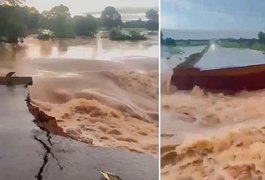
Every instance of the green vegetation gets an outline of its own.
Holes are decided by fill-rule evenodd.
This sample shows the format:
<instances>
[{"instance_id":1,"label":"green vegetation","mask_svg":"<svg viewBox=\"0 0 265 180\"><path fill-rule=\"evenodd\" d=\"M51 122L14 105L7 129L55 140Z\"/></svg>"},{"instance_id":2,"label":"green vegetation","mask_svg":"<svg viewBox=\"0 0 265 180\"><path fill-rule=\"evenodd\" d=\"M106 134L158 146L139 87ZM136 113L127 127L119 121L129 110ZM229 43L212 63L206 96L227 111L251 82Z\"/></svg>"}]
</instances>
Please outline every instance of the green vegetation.
<instances>
[{"instance_id":1,"label":"green vegetation","mask_svg":"<svg viewBox=\"0 0 265 180\"><path fill-rule=\"evenodd\" d=\"M158 21L159 18L158 11L153 9L151 9L147 11L146 14L146 18L153 21Z\"/></svg>"},{"instance_id":2,"label":"green vegetation","mask_svg":"<svg viewBox=\"0 0 265 180\"><path fill-rule=\"evenodd\" d=\"M171 46L176 46L176 40L175 40L171 38L167 38L164 40L163 38L161 43L162 45Z\"/></svg>"},{"instance_id":3,"label":"green vegetation","mask_svg":"<svg viewBox=\"0 0 265 180\"><path fill-rule=\"evenodd\" d=\"M109 34L109 38L112 40L120 41L123 40L129 40L133 41L140 40L147 40L147 38L145 36L141 35L139 31L135 30L128 31L124 30L123 31L118 27L114 27L110 30Z\"/></svg>"},{"instance_id":4,"label":"green vegetation","mask_svg":"<svg viewBox=\"0 0 265 180\"><path fill-rule=\"evenodd\" d=\"M84 17L82 16L76 16L73 18L75 30L76 35L80 36L84 36L95 37L95 36L97 32L99 27L99 23L97 19L94 17L90 15L88 15Z\"/></svg>"},{"instance_id":5,"label":"green vegetation","mask_svg":"<svg viewBox=\"0 0 265 180\"><path fill-rule=\"evenodd\" d=\"M110 6L106 7L102 13L100 18L96 18L91 15L77 16L72 17L70 13L69 8L63 5L56 6L47 11L39 12L34 7L22 6L24 1L22 0L4 0L0 5L0 42L17 43L30 34L37 34L39 39L64 38L72 38L79 36L95 37L99 29L106 29L109 33L109 38L112 40L146 40L147 38L140 33L145 30L158 31L158 14L156 10L150 10L145 14L148 20L144 21L143 20L122 22L121 20L121 16L115 8Z\"/></svg>"},{"instance_id":6,"label":"green vegetation","mask_svg":"<svg viewBox=\"0 0 265 180\"><path fill-rule=\"evenodd\" d=\"M163 34L161 31L161 45L168 46L173 46L171 47L180 46L184 47L187 46L204 46L209 44L209 40L176 40L172 38L168 38L164 39Z\"/></svg>"},{"instance_id":7,"label":"green vegetation","mask_svg":"<svg viewBox=\"0 0 265 180\"><path fill-rule=\"evenodd\" d=\"M38 39L47 40L54 38L55 36L53 32L47 29L42 29L44 30L40 30L38 33Z\"/></svg>"},{"instance_id":8,"label":"green vegetation","mask_svg":"<svg viewBox=\"0 0 265 180\"><path fill-rule=\"evenodd\" d=\"M159 18L158 11L153 9L151 9L147 11L146 13L146 17L148 20L146 23L146 28L149 30L153 31L157 31L159 28Z\"/></svg>"},{"instance_id":9,"label":"green vegetation","mask_svg":"<svg viewBox=\"0 0 265 180\"><path fill-rule=\"evenodd\" d=\"M70 15L69 8L63 5L53 7L50 11L44 11L42 14L43 17L40 26L43 28L48 29L54 32L55 36L61 38L71 38L75 36L73 22Z\"/></svg>"},{"instance_id":10,"label":"green vegetation","mask_svg":"<svg viewBox=\"0 0 265 180\"><path fill-rule=\"evenodd\" d=\"M139 20L129 21L125 21L127 22L123 23L122 27L127 28L137 28L146 29L150 31L158 31L159 25L158 21L153 21L147 20L149 21L144 21L140 19Z\"/></svg>"},{"instance_id":11,"label":"green vegetation","mask_svg":"<svg viewBox=\"0 0 265 180\"><path fill-rule=\"evenodd\" d=\"M263 32L259 32L258 35L259 41L263 42L264 44L265 42L265 33Z\"/></svg>"},{"instance_id":12,"label":"green vegetation","mask_svg":"<svg viewBox=\"0 0 265 180\"><path fill-rule=\"evenodd\" d=\"M113 28L111 27L116 27L121 25L122 23L121 19L121 15L119 13L114 7L110 6L109 6L105 8L101 15L100 19L102 23L103 26L109 29Z\"/></svg>"},{"instance_id":13,"label":"green vegetation","mask_svg":"<svg viewBox=\"0 0 265 180\"><path fill-rule=\"evenodd\" d=\"M4 41L12 43L16 43L18 42L18 38L21 38L26 37L25 36L38 28L38 17L37 10L33 8L25 7L13 6L5 5L1 5L0 8L0 37L1 41Z\"/></svg>"},{"instance_id":14,"label":"green vegetation","mask_svg":"<svg viewBox=\"0 0 265 180\"><path fill-rule=\"evenodd\" d=\"M218 44L222 47L229 48L234 48L251 49L261 51L265 51L265 42L259 39L244 39L240 38L242 39L224 39L220 40Z\"/></svg>"},{"instance_id":15,"label":"green vegetation","mask_svg":"<svg viewBox=\"0 0 265 180\"><path fill-rule=\"evenodd\" d=\"M157 11L153 9L151 9L146 12L146 18L148 19L147 21L143 21L142 19L131 21L126 21L123 25L124 28L141 28L146 29L150 31L158 31L159 27L159 23L158 20L159 16Z\"/></svg>"},{"instance_id":16,"label":"green vegetation","mask_svg":"<svg viewBox=\"0 0 265 180\"><path fill-rule=\"evenodd\" d=\"M3 2L1 3L0 4L1 5L5 5L14 6L18 6L23 4L24 2L24 0L4 0L0 2Z\"/></svg>"},{"instance_id":17,"label":"green vegetation","mask_svg":"<svg viewBox=\"0 0 265 180\"><path fill-rule=\"evenodd\" d=\"M217 40L217 44L222 47L229 48L246 48L265 52L265 33L261 32L259 32L258 35L258 39L246 39L242 38L238 39L231 39L233 38L227 39L221 39ZM209 40L176 40L172 38L168 38L164 39L163 36L162 32L161 35L161 44L165 46L171 47L186 46L200 46L207 45L209 44Z\"/></svg>"},{"instance_id":18,"label":"green vegetation","mask_svg":"<svg viewBox=\"0 0 265 180\"><path fill-rule=\"evenodd\" d=\"M183 47L188 46L204 46L209 44L209 40L177 40L170 38L165 38L167 39L162 39L162 40L161 44L167 46L183 46L181 47L185 46Z\"/></svg>"}]
</instances>

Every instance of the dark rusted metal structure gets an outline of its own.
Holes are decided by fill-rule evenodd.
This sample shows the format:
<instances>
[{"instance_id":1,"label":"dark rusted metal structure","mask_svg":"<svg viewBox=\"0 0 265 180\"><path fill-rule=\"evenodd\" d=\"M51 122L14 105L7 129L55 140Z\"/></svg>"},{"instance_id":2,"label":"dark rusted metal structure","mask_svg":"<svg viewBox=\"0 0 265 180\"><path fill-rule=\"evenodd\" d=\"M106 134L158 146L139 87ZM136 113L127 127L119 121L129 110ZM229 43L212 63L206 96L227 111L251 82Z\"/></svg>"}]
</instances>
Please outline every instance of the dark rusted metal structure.
<instances>
[{"instance_id":1,"label":"dark rusted metal structure","mask_svg":"<svg viewBox=\"0 0 265 180\"><path fill-rule=\"evenodd\" d=\"M192 67L180 68L178 67L174 68L172 77L171 78L171 84L176 86L179 90L190 90L196 85L204 89L212 91L229 91L235 92L243 90L256 90L265 88L265 65L263 64L261 65L255 65L243 67L237 67L220 69L208 70L201 70L197 68Z\"/></svg>"},{"instance_id":2,"label":"dark rusted metal structure","mask_svg":"<svg viewBox=\"0 0 265 180\"><path fill-rule=\"evenodd\" d=\"M4 77L0 77L0 85L32 85L33 83L32 77L20 77L12 76L16 73L14 72L10 72Z\"/></svg>"}]
</instances>

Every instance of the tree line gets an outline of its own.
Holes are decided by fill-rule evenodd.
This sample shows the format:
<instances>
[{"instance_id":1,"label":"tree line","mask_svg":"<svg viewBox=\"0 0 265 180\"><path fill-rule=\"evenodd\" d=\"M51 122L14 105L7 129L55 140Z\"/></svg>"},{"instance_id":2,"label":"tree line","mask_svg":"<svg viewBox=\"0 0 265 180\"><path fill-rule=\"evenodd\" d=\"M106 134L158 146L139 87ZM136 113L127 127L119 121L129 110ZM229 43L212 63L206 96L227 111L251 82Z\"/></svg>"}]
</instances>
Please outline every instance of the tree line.
<instances>
[{"instance_id":1,"label":"tree line","mask_svg":"<svg viewBox=\"0 0 265 180\"><path fill-rule=\"evenodd\" d=\"M224 47L239 48L248 48L252 49L265 51L265 33L263 32L259 32L257 35L258 38L249 39L243 38L236 39L232 38L218 39L219 45ZM169 46L195 46L206 45L211 41L209 40L194 40L190 39L184 40L178 40L171 38L168 37L166 38L163 37L163 33L161 33L161 38L160 40L162 45Z\"/></svg>"},{"instance_id":2,"label":"tree line","mask_svg":"<svg viewBox=\"0 0 265 180\"><path fill-rule=\"evenodd\" d=\"M133 21L122 22L121 15L115 8L110 6L105 8L102 12L100 18L97 18L89 14L82 16L76 16L72 17L70 13L69 8L63 5L56 6L51 9L46 11L40 12L34 7L22 6L21 5L22 0L6 0L0 6L0 41L4 41L13 43L17 43L21 39L22 39L30 34L39 32L40 29L45 30L52 32L55 37L62 38L72 38L76 36L85 36L94 37L100 28L101 29L111 30L113 28L144 28L148 30L157 31L158 29L158 12L152 8L146 12L146 21L141 20Z\"/></svg>"}]
</instances>

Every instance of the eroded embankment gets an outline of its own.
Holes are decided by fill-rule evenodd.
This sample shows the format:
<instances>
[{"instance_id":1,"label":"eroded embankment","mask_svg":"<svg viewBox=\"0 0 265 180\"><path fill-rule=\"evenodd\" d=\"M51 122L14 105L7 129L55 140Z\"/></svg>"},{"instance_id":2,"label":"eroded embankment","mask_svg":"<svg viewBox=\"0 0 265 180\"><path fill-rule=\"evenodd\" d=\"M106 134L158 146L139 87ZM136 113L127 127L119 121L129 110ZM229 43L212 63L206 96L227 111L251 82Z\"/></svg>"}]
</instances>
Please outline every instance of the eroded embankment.
<instances>
[{"instance_id":1,"label":"eroded embankment","mask_svg":"<svg viewBox=\"0 0 265 180\"><path fill-rule=\"evenodd\" d=\"M125 72L120 71L104 74L108 78L121 89L126 92L126 96L115 94L105 92L99 89L88 89L74 92L57 90L53 90L53 101L46 102L36 96L28 98L28 106L30 111L34 116L38 125L43 129L55 134L60 135L97 146L106 147L123 147L133 151L145 153L153 156L157 155L158 144L157 111L151 108L148 109L148 103L152 102L151 107L156 107L157 99L157 80L158 74L154 71L147 73ZM53 102L58 98L66 101ZM35 91L33 86L29 92ZM132 101L127 97L135 97ZM146 103L143 101L148 100Z\"/></svg>"},{"instance_id":2,"label":"eroded embankment","mask_svg":"<svg viewBox=\"0 0 265 180\"><path fill-rule=\"evenodd\" d=\"M68 137L68 135L64 132L62 128L58 126L58 125L55 118L48 115L38 107L33 104L31 99L29 94L26 99L27 106L30 112L33 116L34 118L34 122L43 130L48 131L54 134L59 135L66 137Z\"/></svg>"}]
</instances>

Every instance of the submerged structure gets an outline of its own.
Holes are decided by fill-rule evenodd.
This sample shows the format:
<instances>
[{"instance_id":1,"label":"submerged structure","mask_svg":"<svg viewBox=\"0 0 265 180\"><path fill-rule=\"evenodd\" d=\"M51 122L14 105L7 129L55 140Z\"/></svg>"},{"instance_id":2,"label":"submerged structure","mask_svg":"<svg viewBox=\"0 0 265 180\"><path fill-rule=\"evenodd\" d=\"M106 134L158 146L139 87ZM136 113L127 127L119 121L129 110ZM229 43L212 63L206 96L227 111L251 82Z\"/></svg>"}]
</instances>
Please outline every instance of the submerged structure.
<instances>
[{"instance_id":1,"label":"submerged structure","mask_svg":"<svg viewBox=\"0 0 265 180\"><path fill-rule=\"evenodd\" d=\"M249 91L253 90L257 90L265 88L265 57L264 60L264 64L257 64L253 63L253 65L240 66L240 60L238 67L232 66L234 67L224 67L208 69L203 69L199 67L196 67L196 63L200 61L204 54L207 53L207 50L203 50L202 53L198 53L190 55L186 60L186 61L180 64L173 69L173 74L171 78L171 84L177 87L177 89L184 90L191 90L194 86L198 86L203 89L211 91L236 92L243 90L247 90Z\"/></svg>"},{"instance_id":2,"label":"submerged structure","mask_svg":"<svg viewBox=\"0 0 265 180\"><path fill-rule=\"evenodd\" d=\"M4 77L0 77L0 85L27 85L25 86L29 85L32 85L33 83L32 77L18 77L14 76L15 72L10 72Z\"/></svg>"},{"instance_id":3,"label":"submerged structure","mask_svg":"<svg viewBox=\"0 0 265 180\"><path fill-rule=\"evenodd\" d=\"M197 68L175 68L171 80L171 84L175 85L178 89L183 90L190 90L196 85L204 89L212 91L230 91L235 92L243 90L256 90L265 88L265 65L255 65L251 66L243 67L228 68L209 70L201 70Z\"/></svg>"}]
</instances>

